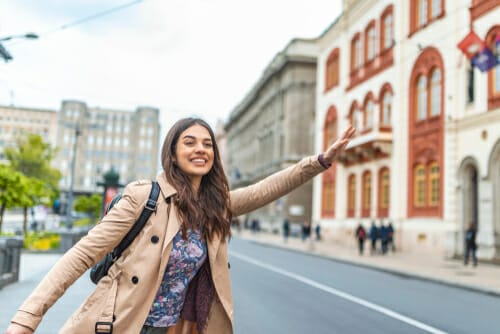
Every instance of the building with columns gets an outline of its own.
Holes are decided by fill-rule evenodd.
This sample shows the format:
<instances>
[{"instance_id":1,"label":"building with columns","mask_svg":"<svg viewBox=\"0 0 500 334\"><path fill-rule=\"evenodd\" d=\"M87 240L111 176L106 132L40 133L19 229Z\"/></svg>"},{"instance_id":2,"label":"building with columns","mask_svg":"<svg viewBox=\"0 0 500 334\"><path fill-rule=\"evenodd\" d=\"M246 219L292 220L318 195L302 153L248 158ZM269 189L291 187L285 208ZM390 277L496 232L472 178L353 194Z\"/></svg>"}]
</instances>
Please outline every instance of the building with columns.
<instances>
[{"instance_id":1,"label":"building with columns","mask_svg":"<svg viewBox=\"0 0 500 334\"><path fill-rule=\"evenodd\" d=\"M313 132L315 107L317 46L315 39L293 39L282 51L277 54L266 68L258 81L236 108L232 111L226 124L226 172L229 178L231 188L236 188L254 183L273 173L286 167L313 153L314 136ZM263 228L278 229L286 216L293 223L302 223L306 220L311 221L312 193L312 182L308 182L284 197L250 214L250 219L259 219Z\"/></svg>"},{"instance_id":2,"label":"building with columns","mask_svg":"<svg viewBox=\"0 0 500 334\"><path fill-rule=\"evenodd\" d=\"M316 151L322 150L338 136L339 132L351 123L358 129L346 152L332 168L314 180L313 219L323 225L327 238L346 243L354 243L353 232L359 222L369 228L371 222L392 222L396 230L396 245L399 249L452 256L462 254L464 232L470 222L476 223L478 228L479 257L486 260L500 260L500 64L484 74L474 67L456 46L472 29L494 50L494 42L499 33L500 0L451 1L447 0L371 1L343 0L343 14L318 38L319 53L317 76L315 138Z\"/></svg>"}]
</instances>

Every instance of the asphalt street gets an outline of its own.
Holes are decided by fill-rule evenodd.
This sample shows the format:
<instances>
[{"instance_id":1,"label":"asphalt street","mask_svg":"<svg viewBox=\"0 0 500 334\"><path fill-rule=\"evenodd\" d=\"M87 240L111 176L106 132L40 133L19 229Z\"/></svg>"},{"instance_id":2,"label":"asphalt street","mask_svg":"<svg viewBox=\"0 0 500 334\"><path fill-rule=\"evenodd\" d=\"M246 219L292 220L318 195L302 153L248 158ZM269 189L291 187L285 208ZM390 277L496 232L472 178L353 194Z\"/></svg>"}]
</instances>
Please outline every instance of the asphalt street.
<instances>
[{"instance_id":1,"label":"asphalt street","mask_svg":"<svg viewBox=\"0 0 500 334\"><path fill-rule=\"evenodd\" d=\"M499 333L500 323L500 298L485 294L370 269L337 262L322 258L264 246L235 238L230 243L230 258L235 310L235 332L239 334L267 333L280 334L308 333L323 334L340 333L344 334L355 333Z\"/></svg>"},{"instance_id":2,"label":"asphalt street","mask_svg":"<svg viewBox=\"0 0 500 334\"><path fill-rule=\"evenodd\" d=\"M392 274L368 268L338 262L321 257L266 246L234 237L230 243L229 252L235 311L235 334L310 334L408 333L443 333L498 334L500 326L500 297L421 280L408 276ZM20 282L0 289L0 331L5 330L11 317L22 301L36 286L60 255L56 254L29 254L23 254ZM47 313L36 333L41 334L54 334L94 288L86 272Z\"/></svg>"}]
</instances>

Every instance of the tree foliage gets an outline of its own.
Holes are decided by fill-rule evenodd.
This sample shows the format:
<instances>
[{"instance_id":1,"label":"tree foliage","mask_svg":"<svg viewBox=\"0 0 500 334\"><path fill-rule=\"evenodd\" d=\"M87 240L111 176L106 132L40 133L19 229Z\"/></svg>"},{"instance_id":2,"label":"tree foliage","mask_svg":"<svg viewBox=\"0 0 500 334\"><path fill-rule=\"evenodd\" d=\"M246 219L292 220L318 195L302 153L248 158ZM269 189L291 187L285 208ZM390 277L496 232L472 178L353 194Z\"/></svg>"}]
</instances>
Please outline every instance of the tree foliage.
<instances>
[{"instance_id":1,"label":"tree foliage","mask_svg":"<svg viewBox=\"0 0 500 334\"><path fill-rule=\"evenodd\" d=\"M102 205L102 196L95 194L91 196L81 196L76 199L74 206L75 211L79 212L86 213L95 219L95 218L100 216Z\"/></svg>"},{"instance_id":2,"label":"tree foliage","mask_svg":"<svg viewBox=\"0 0 500 334\"><path fill-rule=\"evenodd\" d=\"M0 167L0 234L2 230L3 220L5 210L14 207L19 207L24 203L27 184L26 179L27 179L22 173L15 171L8 165L1 164Z\"/></svg>"},{"instance_id":3,"label":"tree foliage","mask_svg":"<svg viewBox=\"0 0 500 334\"><path fill-rule=\"evenodd\" d=\"M13 170L23 173L27 177L38 179L44 183L43 189L48 192L45 194L52 200L56 198L59 194L58 185L61 175L60 171L52 167L51 163L57 153L56 149L52 148L50 144L44 142L41 136L34 134L28 134L17 139L16 146L5 148L5 156L8 159Z\"/></svg>"}]
</instances>

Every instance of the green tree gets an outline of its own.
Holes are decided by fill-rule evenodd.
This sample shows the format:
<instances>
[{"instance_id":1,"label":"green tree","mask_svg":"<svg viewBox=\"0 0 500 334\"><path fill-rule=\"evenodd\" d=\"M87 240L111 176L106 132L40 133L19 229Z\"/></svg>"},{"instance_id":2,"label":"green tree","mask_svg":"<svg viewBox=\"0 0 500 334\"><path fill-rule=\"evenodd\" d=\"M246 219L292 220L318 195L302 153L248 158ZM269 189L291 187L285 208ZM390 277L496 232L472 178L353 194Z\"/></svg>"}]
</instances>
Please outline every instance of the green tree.
<instances>
[{"instance_id":1,"label":"green tree","mask_svg":"<svg viewBox=\"0 0 500 334\"><path fill-rule=\"evenodd\" d=\"M95 194L89 196L81 196L76 199L74 206L75 211L79 212L86 213L92 217L92 220L100 216L102 204L102 196Z\"/></svg>"},{"instance_id":2,"label":"green tree","mask_svg":"<svg viewBox=\"0 0 500 334\"><path fill-rule=\"evenodd\" d=\"M26 177L22 173L15 171L9 166L2 164L0 166L0 233L2 232L3 220L4 214L6 209L14 207L19 207L24 203L27 189Z\"/></svg>"},{"instance_id":3,"label":"green tree","mask_svg":"<svg viewBox=\"0 0 500 334\"><path fill-rule=\"evenodd\" d=\"M39 179L44 183L43 189L47 191L46 195L53 201L59 194L58 186L61 175L60 170L51 167L51 163L58 151L49 144L44 142L41 136L34 134L27 134L18 138L15 146L5 148L5 155L13 169L22 173L27 177Z\"/></svg>"}]
</instances>

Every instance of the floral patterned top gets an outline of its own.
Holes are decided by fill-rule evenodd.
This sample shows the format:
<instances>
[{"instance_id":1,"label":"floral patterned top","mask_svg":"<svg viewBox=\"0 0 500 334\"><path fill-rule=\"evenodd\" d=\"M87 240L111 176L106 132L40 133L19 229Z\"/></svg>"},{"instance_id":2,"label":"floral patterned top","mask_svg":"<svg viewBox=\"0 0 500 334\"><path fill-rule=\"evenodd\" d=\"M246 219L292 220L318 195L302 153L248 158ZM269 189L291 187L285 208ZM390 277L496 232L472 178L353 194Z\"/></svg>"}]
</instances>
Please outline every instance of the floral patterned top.
<instances>
[{"instance_id":1,"label":"floral patterned top","mask_svg":"<svg viewBox=\"0 0 500 334\"><path fill-rule=\"evenodd\" d=\"M174 237L172 249L166 269L160 286L145 323L145 325L156 327L169 327L175 325L178 321L182 310L187 289L189 283L196 274L204 262L207 256L207 245L199 229L187 229L187 240L183 240L181 231Z\"/></svg>"}]
</instances>

